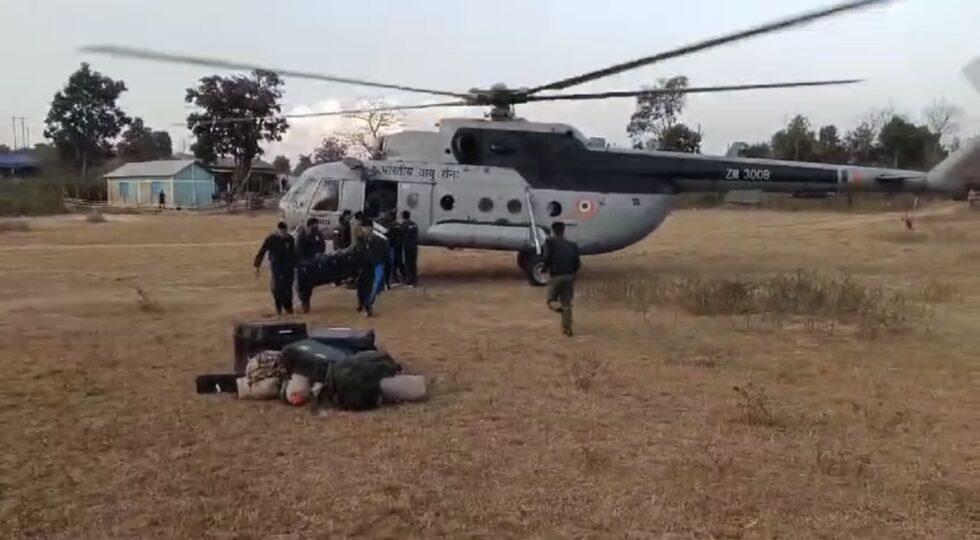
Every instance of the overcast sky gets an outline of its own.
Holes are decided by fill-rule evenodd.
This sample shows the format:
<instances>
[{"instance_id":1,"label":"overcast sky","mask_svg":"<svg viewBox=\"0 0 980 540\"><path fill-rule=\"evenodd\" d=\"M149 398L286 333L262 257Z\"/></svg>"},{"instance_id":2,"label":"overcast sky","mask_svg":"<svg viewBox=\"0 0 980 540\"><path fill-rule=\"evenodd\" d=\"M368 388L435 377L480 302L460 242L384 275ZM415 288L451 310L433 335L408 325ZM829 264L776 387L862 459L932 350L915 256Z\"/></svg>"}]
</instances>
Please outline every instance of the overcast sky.
<instances>
[{"instance_id":1,"label":"overcast sky","mask_svg":"<svg viewBox=\"0 0 980 540\"><path fill-rule=\"evenodd\" d=\"M170 0L162 3L137 0L1 0L0 50L4 57L0 88L0 143L13 145L10 116L27 116L33 143L39 140L50 99L82 60L129 85L121 104L130 115L143 117L149 126L171 130L176 151L191 143L185 130L170 125L186 117L185 89L214 70L81 55L75 49L83 45L109 43L187 53L447 90L465 90L504 81L510 86L532 86L832 3L839 0L601 0L495 0L491 3L442 0ZM804 113L816 124L834 123L846 130L872 107L890 106L917 119L924 106L942 97L966 110L961 135L980 134L980 96L963 76L963 67L980 54L980 0L901 0L885 5L652 66L578 87L576 91L633 89L656 82L657 78L685 73L694 85L731 84L836 78L867 78L860 86L756 91L747 93L690 97L683 120L705 132L705 152L722 153L731 142L765 140L793 114ZM626 143L625 126L635 104L629 98L599 102L542 104L518 107L518 114L531 120L570 122L588 135ZM402 103L421 103L429 97L287 78L285 103L287 111L331 110L371 98L385 98ZM268 159L281 151L293 159L337 126L337 120L296 120L286 142L266 151ZM480 116L478 109L441 109L409 115L410 127L428 127L441 116Z\"/></svg>"}]
</instances>

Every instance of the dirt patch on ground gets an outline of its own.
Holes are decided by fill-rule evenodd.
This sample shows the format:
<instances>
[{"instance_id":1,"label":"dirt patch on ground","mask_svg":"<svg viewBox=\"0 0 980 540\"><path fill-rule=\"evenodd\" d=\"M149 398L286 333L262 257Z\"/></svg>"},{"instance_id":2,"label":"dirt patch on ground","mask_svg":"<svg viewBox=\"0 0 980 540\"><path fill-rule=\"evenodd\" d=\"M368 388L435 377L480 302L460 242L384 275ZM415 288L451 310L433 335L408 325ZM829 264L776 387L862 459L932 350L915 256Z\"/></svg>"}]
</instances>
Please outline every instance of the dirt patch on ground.
<instances>
[{"instance_id":1,"label":"dirt patch on ground","mask_svg":"<svg viewBox=\"0 0 980 540\"><path fill-rule=\"evenodd\" d=\"M752 310L694 310L672 301L633 302L626 296L582 295L576 309L577 337L566 340L538 290L526 286L511 255L423 250L423 287L384 293L372 324L397 359L434 379L431 401L367 413L318 416L273 403L250 403L193 394L195 374L231 367L231 323L272 315L267 275L254 279L250 259L275 218L142 216L129 222L44 224L0 238L0 431L0 536L67 538L552 537L792 537L965 538L980 530L979 364L980 260L953 240L977 228L971 216L922 222L922 241L896 242L902 223L814 214L709 210L673 214L662 230L628 251L586 260L580 291L615 291L657 275L665 283L748 283L765 292L802 269L860 289L903 295L919 306L896 331L872 335L856 331L851 319L824 314L837 300L766 312L753 292ZM311 324L358 326L352 290L316 290Z\"/></svg>"}]
</instances>

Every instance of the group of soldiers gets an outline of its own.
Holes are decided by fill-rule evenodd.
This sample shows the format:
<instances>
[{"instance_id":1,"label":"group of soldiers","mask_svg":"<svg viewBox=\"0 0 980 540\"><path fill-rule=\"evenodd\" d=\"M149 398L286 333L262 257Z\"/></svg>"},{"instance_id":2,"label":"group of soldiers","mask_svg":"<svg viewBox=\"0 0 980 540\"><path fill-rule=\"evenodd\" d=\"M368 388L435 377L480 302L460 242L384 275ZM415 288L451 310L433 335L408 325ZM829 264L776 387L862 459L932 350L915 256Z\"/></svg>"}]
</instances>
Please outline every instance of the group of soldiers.
<instances>
[{"instance_id":1,"label":"group of soldiers","mask_svg":"<svg viewBox=\"0 0 980 540\"><path fill-rule=\"evenodd\" d=\"M355 213L345 210L341 216L333 238L335 251L361 247L363 254L357 273L348 283L357 289L357 311L368 317L373 315L375 302L381 292L399 283L412 288L417 284L418 226L412 221L409 211L403 211L397 220L393 210L372 219L362 212ZM265 239L254 260L254 268L257 277L263 260L267 255L270 261L272 294L277 314L293 314L293 289L297 268L325 252L325 241L316 218L311 217L293 239L285 222L279 222L276 231ZM572 336L572 306L575 282L581 266L578 246L564 236L565 226L561 221L552 224L552 235L547 238L543 252L544 268L550 276L547 298L547 307L561 314L561 327L565 336ZM296 289L304 312L309 312L313 288L301 284Z\"/></svg>"},{"instance_id":2,"label":"group of soldiers","mask_svg":"<svg viewBox=\"0 0 980 540\"><path fill-rule=\"evenodd\" d=\"M334 232L333 245L335 250L357 249L362 253L355 277L343 281L357 289L357 311L367 316L373 316L375 301L382 291L398 284L413 287L417 284L418 228L407 211L401 212L401 219L396 219L394 210L372 219L362 212L354 213L345 209ZM277 314L292 314L294 285L304 313L309 313L312 296L312 287L296 280L297 269L326 252L326 242L317 218L311 216L293 238L285 222L279 222L276 230L264 240L254 260L254 269L257 277L263 260L267 255L270 263L271 290Z\"/></svg>"}]
</instances>

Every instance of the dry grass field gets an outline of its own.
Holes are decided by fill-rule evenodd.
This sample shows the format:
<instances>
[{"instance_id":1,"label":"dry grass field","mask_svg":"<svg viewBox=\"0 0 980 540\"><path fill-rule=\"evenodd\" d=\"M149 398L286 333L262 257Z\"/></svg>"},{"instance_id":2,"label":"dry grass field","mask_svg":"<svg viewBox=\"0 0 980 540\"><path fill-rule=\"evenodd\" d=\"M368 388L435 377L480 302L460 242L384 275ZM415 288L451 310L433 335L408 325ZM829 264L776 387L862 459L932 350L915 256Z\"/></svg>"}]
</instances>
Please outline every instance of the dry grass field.
<instances>
[{"instance_id":1,"label":"dry grass field","mask_svg":"<svg viewBox=\"0 0 980 540\"><path fill-rule=\"evenodd\" d=\"M898 216L711 210L676 212L656 234L626 252L586 259L576 304L577 337L562 338L557 318L543 304L543 290L527 287L509 254L423 250L423 288L386 292L371 323L397 360L433 378L431 401L358 414L313 415L306 409L194 394L194 376L232 366L232 322L272 315L266 274L256 281L249 263L274 217L109 217L105 224L65 218L36 219L0 230L0 538L850 538L977 538L980 531L980 214L956 210L921 218L915 232L904 231ZM318 289L309 323L358 326L352 290Z\"/></svg>"}]
</instances>

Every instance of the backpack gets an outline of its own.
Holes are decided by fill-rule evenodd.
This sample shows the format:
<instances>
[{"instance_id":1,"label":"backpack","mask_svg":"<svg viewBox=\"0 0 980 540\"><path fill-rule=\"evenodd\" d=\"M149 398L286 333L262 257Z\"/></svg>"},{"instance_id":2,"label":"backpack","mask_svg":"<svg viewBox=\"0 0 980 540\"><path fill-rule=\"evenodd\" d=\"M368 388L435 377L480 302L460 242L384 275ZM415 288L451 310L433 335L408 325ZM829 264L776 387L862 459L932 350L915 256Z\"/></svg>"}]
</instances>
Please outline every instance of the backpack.
<instances>
[{"instance_id":1,"label":"backpack","mask_svg":"<svg viewBox=\"0 0 980 540\"><path fill-rule=\"evenodd\" d=\"M327 373L324 390L332 403L340 409L358 411L373 409L379 405L382 396L380 385L381 379L392 376L401 372L403 368L384 351L363 351L332 363Z\"/></svg>"}]
</instances>

